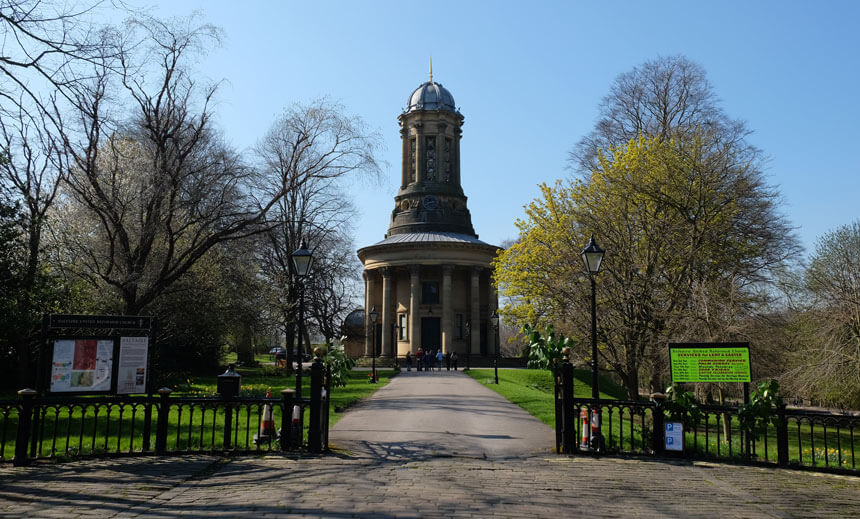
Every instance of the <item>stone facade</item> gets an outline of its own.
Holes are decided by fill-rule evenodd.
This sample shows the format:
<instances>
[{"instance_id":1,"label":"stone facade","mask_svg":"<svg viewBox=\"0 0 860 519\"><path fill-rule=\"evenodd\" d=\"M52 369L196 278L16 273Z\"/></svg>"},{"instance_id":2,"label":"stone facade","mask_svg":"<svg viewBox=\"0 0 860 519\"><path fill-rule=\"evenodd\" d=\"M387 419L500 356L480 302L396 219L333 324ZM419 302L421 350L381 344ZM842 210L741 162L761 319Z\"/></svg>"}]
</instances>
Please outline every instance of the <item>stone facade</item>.
<instances>
[{"instance_id":1,"label":"stone facade","mask_svg":"<svg viewBox=\"0 0 860 519\"><path fill-rule=\"evenodd\" d=\"M406 109L398 118L401 128L402 150L401 186L395 198L390 224L384 240L359 250L358 255L364 266L365 294L365 309L377 308L378 317L375 329L365 311L365 356L402 356L419 348L475 355L493 355L497 346L497 334L488 319L497 307L497 296L492 281L491 263L499 248L479 240L473 229L465 195L461 187L460 142L464 117L456 110L452 95L440 84L433 82L432 78L417 88L409 98Z\"/></svg>"}]
</instances>

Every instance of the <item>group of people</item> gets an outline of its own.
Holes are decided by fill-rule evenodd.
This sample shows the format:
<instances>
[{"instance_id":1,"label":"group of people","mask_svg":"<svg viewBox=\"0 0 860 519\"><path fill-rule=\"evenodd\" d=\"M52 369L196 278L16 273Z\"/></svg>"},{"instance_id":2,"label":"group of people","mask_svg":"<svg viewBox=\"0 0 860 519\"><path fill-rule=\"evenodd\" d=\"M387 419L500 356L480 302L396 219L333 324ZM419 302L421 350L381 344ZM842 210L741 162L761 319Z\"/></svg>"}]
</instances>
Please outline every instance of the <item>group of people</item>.
<instances>
[{"instance_id":1,"label":"group of people","mask_svg":"<svg viewBox=\"0 0 860 519\"><path fill-rule=\"evenodd\" d=\"M452 352L444 353L440 350L429 350L425 351L419 347L414 356L417 371L433 371L434 368L441 371L444 362L447 371L453 368L456 372L458 368L458 356L457 352ZM405 361L407 371L411 371L413 364L413 356L411 352L406 352Z\"/></svg>"}]
</instances>

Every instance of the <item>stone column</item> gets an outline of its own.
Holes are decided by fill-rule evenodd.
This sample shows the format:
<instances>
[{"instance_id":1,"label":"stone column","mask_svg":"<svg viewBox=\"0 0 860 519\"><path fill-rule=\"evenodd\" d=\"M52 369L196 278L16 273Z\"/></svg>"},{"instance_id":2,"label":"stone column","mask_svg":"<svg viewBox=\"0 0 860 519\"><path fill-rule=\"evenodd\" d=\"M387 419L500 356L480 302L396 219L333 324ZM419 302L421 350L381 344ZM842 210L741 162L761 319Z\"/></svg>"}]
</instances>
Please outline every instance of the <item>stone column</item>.
<instances>
[{"instance_id":1,"label":"stone column","mask_svg":"<svg viewBox=\"0 0 860 519\"><path fill-rule=\"evenodd\" d=\"M392 317L392 287L393 283L392 278L392 271L390 267L384 267L382 270L383 284L382 307L379 311L381 317L382 325L381 356L390 356L392 352L392 339L391 335Z\"/></svg>"},{"instance_id":2,"label":"stone column","mask_svg":"<svg viewBox=\"0 0 860 519\"><path fill-rule=\"evenodd\" d=\"M423 140L424 138L422 124L420 122L415 124L416 154L416 162L415 166L416 170L416 182L420 183L424 181L426 177L426 174L424 170L424 144Z\"/></svg>"},{"instance_id":3,"label":"stone column","mask_svg":"<svg viewBox=\"0 0 860 519\"><path fill-rule=\"evenodd\" d=\"M480 277L481 267L472 267L471 273L470 307L471 313L471 353L474 355L480 355L480 326L481 322L480 309Z\"/></svg>"},{"instance_id":4,"label":"stone column","mask_svg":"<svg viewBox=\"0 0 860 519\"><path fill-rule=\"evenodd\" d=\"M420 265L412 265L409 267L410 277L410 298L407 337L409 344L410 351L415 352L420 345L420 320L419 315L420 293Z\"/></svg>"},{"instance_id":5,"label":"stone column","mask_svg":"<svg viewBox=\"0 0 860 519\"><path fill-rule=\"evenodd\" d=\"M410 179L409 178L409 134L408 127L404 126L401 130L402 148L402 172L401 189L405 188L409 183Z\"/></svg>"},{"instance_id":6,"label":"stone column","mask_svg":"<svg viewBox=\"0 0 860 519\"><path fill-rule=\"evenodd\" d=\"M443 353L452 351L453 325L452 285L452 276L453 266L445 264L442 268L442 319L441 323L442 327L442 349Z\"/></svg>"},{"instance_id":7,"label":"stone column","mask_svg":"<svg viewBox=\"0 0 860 519\"><path fill-rule=\"evenodd\" d=\"M373 352L373 324L370 318L370 312L374 305L374 300L375 284L374 280L375 274L371 271L364 271L363 276L366 284L365 301L365 356L371 356Z\"/></svg>"},{"instance_id":8,"label":"stone column","mask_svg":"<svg viewBox=\"0 0 860 519\"><path fill-rule=\"evenodd\" d=\"M459 128L455 128L455 133L452 144L453 149L452 152L452 168L453 170L452 174L456 180L455 179L456 185L462 187L461 183L460 168L460 141L462 137L462 130Z\"/></svg>"}]
</instances>

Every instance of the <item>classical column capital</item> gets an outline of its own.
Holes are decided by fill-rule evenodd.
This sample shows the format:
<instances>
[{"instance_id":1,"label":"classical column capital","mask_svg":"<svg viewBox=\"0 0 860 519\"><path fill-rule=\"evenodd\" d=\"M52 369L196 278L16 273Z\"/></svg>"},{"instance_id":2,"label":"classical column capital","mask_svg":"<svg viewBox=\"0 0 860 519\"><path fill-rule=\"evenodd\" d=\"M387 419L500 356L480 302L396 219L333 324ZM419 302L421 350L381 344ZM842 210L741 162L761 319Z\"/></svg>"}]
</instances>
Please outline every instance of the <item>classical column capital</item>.
<instances>
[{"instance_id":1,"label":"classical column capital","mask_svg":"<svg viewBox=\"0 0 860 519\"><path fill-rule=\"evenodd\" d=\"M407 266L407 268L411 276L419 276L421 271L421 266L418 264L412 264Z\"/></svg>"},{"instance_id":2,"label":"classical column capital","mask_svg":"<svg viewBox=\"0 0 860 519\"><path fill-rule=\"evenodd\" d=\"M388 266L384 266L386 267L381 267L379 270L381 274L384 279L388 279L392 276L393 272L393 268Z\"/></svg>"}]
</instances>

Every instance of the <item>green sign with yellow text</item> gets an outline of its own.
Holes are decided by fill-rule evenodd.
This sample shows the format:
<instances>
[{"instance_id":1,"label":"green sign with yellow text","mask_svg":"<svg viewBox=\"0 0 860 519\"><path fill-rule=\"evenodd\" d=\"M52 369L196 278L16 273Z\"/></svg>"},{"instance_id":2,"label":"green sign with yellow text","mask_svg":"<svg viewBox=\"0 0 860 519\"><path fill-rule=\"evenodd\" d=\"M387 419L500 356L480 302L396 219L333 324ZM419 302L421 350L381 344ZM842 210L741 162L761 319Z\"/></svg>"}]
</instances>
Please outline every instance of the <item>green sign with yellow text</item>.
<instances>
[{"instance_id":1,"label":"green sign with yellow text","mask_svg":"<svg viewBox=\"0 0 860 519\"><path fill-rule=\"evenodd\" d=\"M751 377L749 351L749 343L669 343L672 383L691 382L751 382Z\"/></svg>"}]
</instances>

